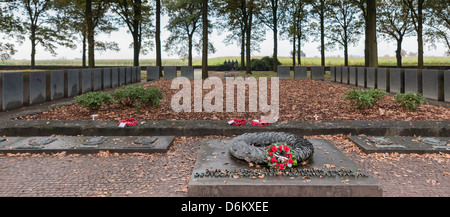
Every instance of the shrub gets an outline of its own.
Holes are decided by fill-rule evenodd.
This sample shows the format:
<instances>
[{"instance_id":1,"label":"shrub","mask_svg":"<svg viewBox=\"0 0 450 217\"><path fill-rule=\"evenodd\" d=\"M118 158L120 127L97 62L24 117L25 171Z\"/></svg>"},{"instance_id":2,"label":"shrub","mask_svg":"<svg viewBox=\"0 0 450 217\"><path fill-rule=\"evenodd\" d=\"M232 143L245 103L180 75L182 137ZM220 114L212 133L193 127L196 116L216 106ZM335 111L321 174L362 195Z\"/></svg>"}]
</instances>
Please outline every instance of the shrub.
<instances>
[{"instance_id":1,"label":"shrub","mask_svg":"<svg viewBox=\"0 0 450 217\"><path fill-rule=\"evenodd\" d=\"M87 108L92 111L100 109L101 105L104 104L110 104L114 101L111 95L107 93L103 92L88 92L90 93L83 94L76 97L75 96L75 101L83 107Z\"/></svg>"},{"instance_id":2,"label":"shrub","mask_svg":"<svg viewBox=\"0 0 450 217\"><path fill-rule=\"evenodd\" d=\"M353 104L357 107L361 109L368 107L373 106L374 102L381 99L386 93L385 91L381 90L374 89L366 90L356 90L352 89L347 91L344 95L344 99L352 101Z\"/></svg>"},{"instance_id":3,"label":"shrub","mask_svg":"<svg viewBox=\"0 0 450 217\"><path fill-rule=\"evenodd\" d=\"M273 69L273 63L274 59L271 57L270 57L267 56L260 59L252 59L251 65L251 69L254 71L272 71ZM280 63L278 60L277 65L281 65L281 61Z\"/></svg>"},{"instance_id":4,"label":"shrub","mask_svg":"<svg viewBox=\"0 0 450 217\"><path fill-rule=\"evenodd\" d=\"M113 92L113 96L115 100L116 100L123 105L130 107L135 107L137 110L145 106L150 106L155 107L159 105L163 97L162 92L156 87L150 87L146 89L141 85L136 84L134 85L127 86Z\"/></svg>"},{"instance_id":5,"label":"shrub","mask_svg":"<svg viewBox=\"0 0 450 217\"><path fill-rule=\"evenodd\" d=\"M408 92L410 93L399 93L394 96L396 100L396 102L401 104L411 111L416 111L420 106L424 104L426 100L424 96L422 94L413 92Z\"/></svg>"}]
</instances>

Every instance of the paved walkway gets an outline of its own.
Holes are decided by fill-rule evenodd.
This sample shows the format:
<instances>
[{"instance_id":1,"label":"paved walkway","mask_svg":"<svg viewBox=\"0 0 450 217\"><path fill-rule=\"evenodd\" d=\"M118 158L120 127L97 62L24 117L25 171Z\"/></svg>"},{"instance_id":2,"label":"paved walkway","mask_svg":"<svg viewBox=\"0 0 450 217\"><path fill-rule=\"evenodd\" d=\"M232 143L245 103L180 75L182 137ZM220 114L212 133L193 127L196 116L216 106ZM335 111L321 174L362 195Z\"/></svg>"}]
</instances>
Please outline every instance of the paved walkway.
<instances>
[{"instance_id":1,"label":"paved walkway","mask_svg":"<svg viewBox=\"0 0 450 217\"><path fill-rule=\"evenodd\" d=\"M0 155L0 197L20 196L107 196L134 196L156 197L187 196L187 186L189 179L201 141L201 137L175 138L174 143L167 154L114 154L104 153L84 155L66 155L62 154L48 155ZM450 196L450 154L428 154L424 155L410 154L375 154L367 155L361 152L343 136L317 136L314 138L325 138L332 142L366 171L375 177L381 184L384 196Z\"/></svg>"}]
</instances>

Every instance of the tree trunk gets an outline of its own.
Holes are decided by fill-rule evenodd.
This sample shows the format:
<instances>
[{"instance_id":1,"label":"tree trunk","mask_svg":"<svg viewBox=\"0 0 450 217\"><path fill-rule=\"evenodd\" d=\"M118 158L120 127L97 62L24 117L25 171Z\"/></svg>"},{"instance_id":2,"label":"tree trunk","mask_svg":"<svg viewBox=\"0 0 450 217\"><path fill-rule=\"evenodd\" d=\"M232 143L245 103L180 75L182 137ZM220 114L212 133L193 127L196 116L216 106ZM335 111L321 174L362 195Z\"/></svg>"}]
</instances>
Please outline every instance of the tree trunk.
<instances>
[{"instance_id":1,"label":"tree trunk","mask_svg":"<svg viewBox=\"0 0 450 217\"><path fill-rule=\"evenodd\" d=\"M251 31L252 27L253 11L253 2L254 1L250 0L249 4L247 5L248 9L248 23L246 31L246 73L248 74L252 74L251 69Z\"/></svg>"},{"instance_id":2,"label":"tree trunk","mask_svg":"<svg viewBox=\"0 0 450 217\"><path fill-rule=\"evenodd\" d=\"M368 41L369 66L377 68L378 66L377 36L376 25L376 0L367 0L367 5L368 27L368 33L369 43Z\"/></svg>"},{"instance_id":3,"label":"tree trunk","mask_svg":"<svg viewBox=\"0 0 450 217\"><path fill-rule=\"evenodd\" d=\"M277 24L278 24L277 16L277 12L278 4L277 0L273 0L272 6L273 5L272 9L273 25L273 41L274 45L273 52L273 71L277 73L277 69L278 65L277 66L278 61L277 57L277 53L278 31L277 27L278 28Z\"/></svg>"},{"instance_id":4,"label":"tree trunk","mask_svg":"<svg viewBox=\"0 0 450 217\"><path fill-rule=\"evenodd\" d=\"M142 15L141 10L142 4L141 0L136 0L134 4L133 5L134 13L134 17L133 26L134 32L132 32L133 36L134 52L134 62L133 66L139 66L139 62L141 46L141 35L140 20L142 19Z\"/></svg>"},{"instance_id":5,"label":"tree trunk","mask_svg":"<svg viewBox=\"0 0 450 217\"><path fill-rule=\"evenodd\" d=\"M398 68L402 67L402 58L401 54L402 46L402 39L398 39L397 42L396 58L397 62L397 66Z\"/></svg>"},{"instance_id":6,"label":"tree trunk","mask_svg":"<svg viewBox=\"0 0 450 217\"><path fill-rule=\"evenodd\" d=\"M88 51L88 62L89 68L93 68L95 67L95 63L94 50L95 48L94 33L93 17L92 10L92 0L86 0L86 9L85 9L87 29Z\"/></svg>"},{"instance_id":7,"label":"tree trunk","mask_svg":"<svg viewBox=\"0 0 450 217\"><path fill-rule=\"evenodd\" d=\"M32 23L31 28L31 35L30 39L31 43L31 69L35 69L35 63L36 47L36 28Z\"/></svg>"},{"instance_id":8,"label":"tree trunk","mask_svg":"<svg viewBox=\"0 0 450 217\"><path fill-rule=\"evenodd\" d=\"M297 66L296 65L296 34L293 34L293 48L292 55L293 67Z\"/></svg>"},{"instance_id":9,"label":"tree trunk","mask_svg":"<svg viewBox=\"0 0 450 217\"><path fill-rule=\"evenodd\" d=\"M325 36L324 15L324 11L322 11L322 13L320 17L320 21L321 35L321 66L325 66ZM324 4L326 3L321 3Z\"/></svg>"},{"instance_id":10,"label":"tree trunk","mask_svg":"<svg viewBox=\"0 0 450 217\"><path fill-rule=\"evenodd\" d=\"M133 49L134 55L133 62L133 66L139 66L140 50L140 42L138 33L136 29L134 30L136 30L133 34L133 43L134 51Z\"/></svg>"},{"instance_id":11,"label":"tree trunk","mask_svg":"<svg viewBox=\"0 0 450 217\"><path fill-rule=\"evenodd\" d=\"M192 52L193 48L192 35L189 35L188 38L188 66L192 66ZM203 58L202 59L203 61Z\"/></svg>"},{"instance_id":12,"label":"tree trunk","mask_svg":"<svg viewBox=\"0 0 450 217\"><path fill-rule=\"evenodd\" d=\"M203 43L202 54L202 79L207 79L208 77L208 0L203 0L202 19L203 29L202 38Z\"/></svg>"},{"instance_id":13,"label":"tree trunk","mask_svg":"<svg viewBox=\"0 0 450 217\"><path fill-rule=\"evenodd\" d=\"M245 41L245 37L246 33L244 29L242 32L241 43L241 70L244 70L245 68L245 48L246 44Z\"/></svg>"},{"instance_id":14,"label":"tree trunk","mask_svg":"<svg viewBox=\"0 0 450 217\"><path fill-rule=\"evenodd\" d=\"M419 0L418 5L418 20L417 18L418 26L417 34L418 46L418 68L422 68L424 67L423 56L424 52L423 47L423 6L424 0Z\"/></svg>"},{"instance_id":15,"label":"tree trunk","mask_svg":"<svg viewBox=\"0 0 450 217\"><path fill-rule=\"evenodd\" d=\"M344 46L344 65L347 66L348 66L348 45L347 41L345 41Z\"/></svg>"},{"instance_id":16,"label":"tree trunk","mask_svg":"<svg viewBox=\"0 0 450 217\"><path fill-rule=\"evenodd\" d=\"M156 0L156 30L155 34L156 46L156 66L159 66L159 74L161 78L162 76L162 67L161 48L161 34L160 36L161 30L161 0Z\"/></svg>"},{"instance_id":17,"label":"tree trunk","mask_svg":"<svg viewBox=\"0 0 450 217\"><path fill-rule=\"evenodd\" d=\"M87 64L86 66L86 53L87 49L86 47L87 43L86 36L83 32L82 48L82 67L85 68L86 68Z\"/></svg>"}]
</instances>

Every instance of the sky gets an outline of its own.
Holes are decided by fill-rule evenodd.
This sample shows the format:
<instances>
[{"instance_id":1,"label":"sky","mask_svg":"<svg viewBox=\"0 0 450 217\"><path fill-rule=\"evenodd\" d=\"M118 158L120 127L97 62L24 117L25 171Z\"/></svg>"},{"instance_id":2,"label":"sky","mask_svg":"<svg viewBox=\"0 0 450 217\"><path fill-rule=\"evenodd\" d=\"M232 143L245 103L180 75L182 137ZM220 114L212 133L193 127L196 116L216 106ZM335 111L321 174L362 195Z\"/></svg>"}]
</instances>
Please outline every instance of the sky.
<instances>
[{"instance_id":1,"label":"sky","mask_svg":"<svg viewBox=\"0 0 450 217\"><path fill-rule=\"evenodd\" d=\"M114 41L118 43L120 48L120 52L109 51L101 52L96 50L95 59L133 59L133 49L128 47L132 41L132 36L127 31L126 26L118 31L114 32L109 35L101 34L98 37L99 40L110 41ZM240 48L237 44L229 45L224 45L223 40L228 33L225 32L219 35L216 29L208 38L214 45L217 51L215 54L209 54L209 58L229 56L240 57ZM37 48L36 60L69 59L81 58L81 41L75 50L67 48L61 47L56 50L57 55L53 56L39 45ZM273 52L273 34L271 30L267 29L266 34L266 40L261 43L259 52L253 52L251 56L272 56ZM395 56L396 44L395 40L386 41L378 37L378 56L382 57L387 55L391 56ZM162 54L162 59L180 59L175 55L170 56L164 49L165 40L169 37L170 33L165 27L169 19L168 15L164 15L161 19L162 30L161 33L163 47ZM302 49L307 57L320 57L320 51L319 49L320 41L313 41L303 42ZM18 51L12 58L17 60L30 59L31 49L30 41L27 39L24 43L16 48ZM292 46L288 40L281 40L279 36L278 49L278 56L289 57L292 50ZM425 43L424 48L425 56L444 56L446 51L445 47L438 45L437 49L431 48ZM416 37L407 37L403 43L403 49L408 52L413 52L417 53L417 41ZM349 54L363 57L364 53L364 36L361 35L359 42L355 47L349 47ZM343 58L343 50L336 49L325 53L327 57L339 56ZM141 55L141 59L155 59L155 49L147 55ZM202 56L194 51L193 58Z\"/></svg>"}]
</instances>

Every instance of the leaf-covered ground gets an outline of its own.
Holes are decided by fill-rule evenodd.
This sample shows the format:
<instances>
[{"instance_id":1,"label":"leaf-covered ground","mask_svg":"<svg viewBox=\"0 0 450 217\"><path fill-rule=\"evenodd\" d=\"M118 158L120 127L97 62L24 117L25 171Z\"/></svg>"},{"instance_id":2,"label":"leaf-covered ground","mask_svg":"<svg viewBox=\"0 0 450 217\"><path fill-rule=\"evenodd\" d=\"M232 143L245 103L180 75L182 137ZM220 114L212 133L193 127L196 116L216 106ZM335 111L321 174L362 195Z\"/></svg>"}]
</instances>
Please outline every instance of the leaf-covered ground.
<instances>
[{"instance_id":1,"label":"leaf-covered ground","mask_svg":"<svg viewBox=\"0 0 450 217\"><path fill-rule=\"evenodd\" d=\"M317 115L317 120L323 120L327 121L336 120L373 120L378 121L387 120L406 121L429 120L450 120L450 109L426 104L421 107L415 112L410 112L401 105L395 102L394 98L388 95L376 103L373 107L362 110L354 107L347 101L343 101L343 95L349 88L337 84L333 84L320 81L304 80L281 80L279 88L279 121L308 121L315 120L315 115ZM235 112L226 112L226 82L223 83L223 108L224 112L194 112L194 84L191 80L191 96L192 112L181 112L177 113L172 110L171 104L172 96L181 90L179 89L171 89L171 81L157 81L145 85L159 87L164 94L164 98L159 108L145 108L138 110L128 107L124 107L117 103L108 106L104 105L100 110L93 112L81 107L77 104L65 106L46 112L30 116L23 117L23 119L62 120L92 120L91 114L98 114L97 120L113 120L117 121L127 118L135 118L139 121L152 120L229 120L235 118L244 118L248 120L256 119L260 119L263 114L258 108L258 112L249 112L248 108L249 100L247 91L246 96L246 112L236 112L237 103L235 100ZM211 91L209 88L203 91L203 97ZM269 99L270 97L270 80L268 86ZM235 99L237 90L235 90Z\"/></svg>"}]
</instances>

